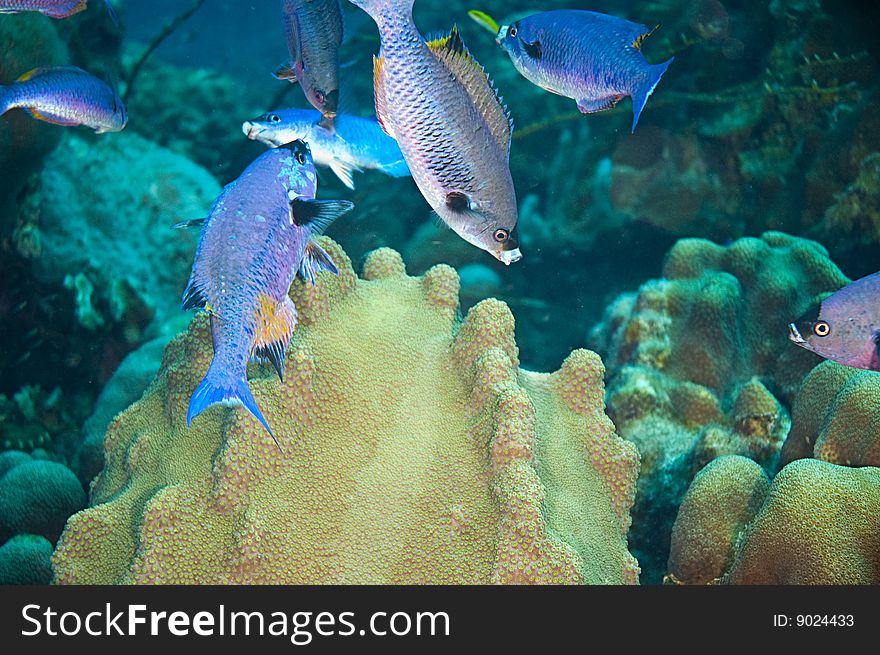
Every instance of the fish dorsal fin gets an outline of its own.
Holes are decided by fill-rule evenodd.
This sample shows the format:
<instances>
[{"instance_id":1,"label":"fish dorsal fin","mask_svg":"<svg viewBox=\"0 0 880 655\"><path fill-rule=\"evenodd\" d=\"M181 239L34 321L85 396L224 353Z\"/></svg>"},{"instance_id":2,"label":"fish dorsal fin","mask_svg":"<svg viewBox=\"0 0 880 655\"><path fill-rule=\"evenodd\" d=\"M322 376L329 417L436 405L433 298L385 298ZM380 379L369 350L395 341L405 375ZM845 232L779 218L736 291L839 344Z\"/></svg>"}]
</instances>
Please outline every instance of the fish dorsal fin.
<instances>
[{"instance_id":1,"label":"fish dorsal fin","mask_svg":"<svg viewBox=\"0 0 880 655\"><path fill-rule=\"evenodd\" d=\"M293 223L298 226L309 229L312 235L320 235L339 217L351 211L355 207L350 201L338 200L328 200L322 201L297 198L290 202Z\"/></svg>"},{"instance_id":2,"label":"fish dorsal fin","mask_svg":"<svg viewBox=\"0 0 880 655\"><path fill-rule=\"evenodd\" d=\"M283 383L284 354L297 322L296 308L290 298L286 296L278 302L264 293L260 293L256 310L256 321L254 343L251 354L252 358L259 362L270 361Z\"/></svg>"},{"instance_id":3,"label":"fish dorsal fin","mask_svg":"<svg viewBox=\"0 0 880 655\"><path fill-rule=\"evenodd\" d=\"M63 72L79 74L89 76L88 72L78 67L67 65L60 65L58 66L40 66L28 71L15 80L17 82L25 82L39 75L50 73L61 73Z\"/></svg>"},{"instance_id":4,"label":"fish dorsal fin","mask_svg":"<svg viewBox=\"0 0 880 655\"><path fill-rule=\"evenodd\" d=\"M382 81L384 60L381 56L378 57L374 56L374 88L376 111L377 121L384 132L391 138L396 138L391 129L387 116L387 105Z\"/></svg>"},{"instance_id":5,"label":"fish dorsal fin","mask_svg":"<svg viewBox=\"0 0 880 655\"><path fill-rule=\"evenodd\" d=\"M449 34L434 38L426 42L428 47L435 56L454 76L466 89L476 107L488 125L499 146L509 154L513 123L510 114L482 66L475 60L466 47L455 25Z\"/></svg>"},{"instance_id":6,"label":"fish dorsal fin","mask_svg":"<svg viewBox=\"0 0 880 655\"><path fill-rule=\"evenodd\" d=\"M661 23L658 23L657 25L648 31L637 36L630 46L637 50L640 50L642 45L645 40L651 36L661 27Z\"/></svg>"},{"instance_id":7,"label":"fish dorsal fin","mask_svg":"<svg viewBox=\"0 0 880 655\"><path fill-rule=\"evenodd\" d=\"M190 280L184 292L181 307L182 311L188 311L192 309L206 309L209 307L207 297L203 289L193 275Z\"/></svg>"}]
</instances>

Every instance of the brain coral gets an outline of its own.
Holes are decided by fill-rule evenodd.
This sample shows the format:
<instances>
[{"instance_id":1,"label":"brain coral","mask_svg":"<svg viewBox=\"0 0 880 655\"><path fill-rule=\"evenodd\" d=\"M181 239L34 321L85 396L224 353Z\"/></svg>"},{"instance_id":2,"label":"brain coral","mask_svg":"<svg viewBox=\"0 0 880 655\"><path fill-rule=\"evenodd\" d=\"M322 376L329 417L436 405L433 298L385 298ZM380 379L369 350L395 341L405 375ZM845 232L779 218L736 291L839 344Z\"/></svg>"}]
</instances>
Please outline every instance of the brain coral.
<instances>
[{"instance_id":1,"label":"brain coral","mask_svg":"<svg viewBox=\"0 0 880 655\"><path fill-rule=\"evenodd\" d=\"M159 375L144 397L115 419L105 436L106 467L92 487L91 507L71 518L52 560L56 583L435 583L636 582L639 568L627 549L626 537L638 466L636 448L617 437L603 410L603 366L597 355L576 350L555 374L538 374L519 369L513 317L505 304L492 299L475 306L461 323L457 319L459 279L453 269L439 265L420 278L408 277L399 254L383 248L367 258L359 280L343 250L329 240L322 240L341 270L338 278L323 274L315 288L296 283L291 291L301 320L287 353L285 382L265 370L253 368L250 385L284 450L280 453L262 428L241 410L214 407L185 427L186 403L212 356L207 320L201 315L167 348Z\"/></svg>"},{"instance_id":2,"label":"brain coral","mask_svg":"<svg viewBox=\"0 0 880 655\"><path fill-rule=\"evenodd\" d=\"M880 466L880 373L855 369L828 361L822 363L809 374L795 401L792 413L792 429L782 449L781 462L785 464L796 459L812 457L836 464L851 466Z\"/></svg>"},{"instance_id":3,"label":"brain coral","mask_svg":"<svg viewBox=\"0 0 880 655\"><path fill-rule=\"evenodd\" d=\"M609 372L608 411L621 435L637 444L642 462L630 541L649 580L659 581L666 564L672 524L689 481L706 463L721 455L751 456L772 473L776 468L779 448L791 425L787 410L804 376L820 359L788 342L786 324L807 309L820 295L837 289L849 282L817 243L771 231L760 238L743 238L726 247L696 239L683 239L668 253L662 279L648 282L635 294L622 295L610 308L603 323L593 331L593 346L604 358Z\"/></svg>"},{"instance_id":4,"label":"brain coral","mask_svg":"<svg viewBox=\"0 0 880 655\"><path fill-rule=\"evenodd\" d=\"M730 584L879 584L880 578L880 469L868 467L856 469L811 459L797 460L781 470L768 490L766 480L756 465L750 469L725 457L715 462L696 478L682 506L674 534L669 581L704 584L710 574L717 581Z\"/></svg>"}]
</instances>

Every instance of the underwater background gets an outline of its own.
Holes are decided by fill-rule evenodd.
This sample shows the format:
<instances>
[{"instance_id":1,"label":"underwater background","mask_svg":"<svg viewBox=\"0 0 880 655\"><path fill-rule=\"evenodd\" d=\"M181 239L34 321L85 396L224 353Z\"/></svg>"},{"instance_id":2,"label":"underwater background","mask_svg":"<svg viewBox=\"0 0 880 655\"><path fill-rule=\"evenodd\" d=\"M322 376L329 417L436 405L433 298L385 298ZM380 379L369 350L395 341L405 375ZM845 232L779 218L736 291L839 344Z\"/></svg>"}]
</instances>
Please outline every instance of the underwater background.
<instances>
[{"instance_id":1,"label":"underwater background","mask_svg":"<svg viewBox=\"0 0 880 655\"><path fill-rule=\"evenodd\" d=\"M357 208L328 229L340 279L292 292L302 315L280 394L265 374L255 394L304 446L279 454L247 420L219 407L188 435L178 414L211 358L205 319L190 315L179 310L198 236L171 225L204 216L213 201L266 147L244 136L241 123L273 109L308 106L301 90L270 75L287 56L278 0L113 0L119 23L95 0L86 11L60 22L34 13L0 16L0 85L40 65L72 63L119 85L130 118L123 133L103 134L39 123L17 109L0 118L0 583L55 582L404 582L879 583L880 559L880 375L827 362L789 342L787 326L824 296L880 268L880 43L860 2L695 0L415 2L415 21L424 35L459 26L464 41L498 87L515 120L510 163L518 201L522 261L506 267L437 223L411 178L393 179L372 171L356 174L354 192L320 168L318 198L349 198ZM502 22L556 8L591 9L660 28L643 46L649 62L675 57L632 134L630 100L605 113L583 116L572 101L546 92L523 79L489 34L467 16L480 8ZM341 51L343 103L349 113L373 115L372 56L379 50L375 24L357 8L344 2L347 35ZM295 514L299 541L270 527L285 512ZM400 471L367 464L400 460Z\"/></svg>"}]
</instances>

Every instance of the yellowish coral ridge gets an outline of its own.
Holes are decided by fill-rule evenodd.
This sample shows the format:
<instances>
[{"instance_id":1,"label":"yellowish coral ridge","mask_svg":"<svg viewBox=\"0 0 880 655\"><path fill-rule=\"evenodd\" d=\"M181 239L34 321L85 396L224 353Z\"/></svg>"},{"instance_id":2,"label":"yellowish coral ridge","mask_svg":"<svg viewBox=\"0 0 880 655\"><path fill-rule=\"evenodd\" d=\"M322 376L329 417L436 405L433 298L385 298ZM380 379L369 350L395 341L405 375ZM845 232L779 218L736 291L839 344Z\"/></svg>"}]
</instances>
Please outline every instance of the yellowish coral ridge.
<instances>
[{"instance_id":1,"label":"yellowish coral ridge","mask_svg":"<svg viewBox=\"0 0 880 655\"><path fill-rule=\"evenodd\" d=\"M409 277L398 253L384 248L368 256L359 279L339 245L321 240L341 271L338 277L322 273L315 288L297 282L291 292L300 320L287 353L284 383L268 371L253 366L249 386L281 445L281 454L263 429L241 408L212 407L186 427L188 397L206 371L212 352L207 319L199 315L167 348L160 373L143 398L117 417L105 436L105 468L92 484L91 507L71 517L52 560L56 583L636 583L639 570L626 542L639 462L635 446L620 439L603 411L603 367L598 355L576 350L555 374L539 374L520 370L512 314L504 303L490 298L458 319L458 276L452 268L438 265L419 278Z\"/></svg>"}]
</instances>

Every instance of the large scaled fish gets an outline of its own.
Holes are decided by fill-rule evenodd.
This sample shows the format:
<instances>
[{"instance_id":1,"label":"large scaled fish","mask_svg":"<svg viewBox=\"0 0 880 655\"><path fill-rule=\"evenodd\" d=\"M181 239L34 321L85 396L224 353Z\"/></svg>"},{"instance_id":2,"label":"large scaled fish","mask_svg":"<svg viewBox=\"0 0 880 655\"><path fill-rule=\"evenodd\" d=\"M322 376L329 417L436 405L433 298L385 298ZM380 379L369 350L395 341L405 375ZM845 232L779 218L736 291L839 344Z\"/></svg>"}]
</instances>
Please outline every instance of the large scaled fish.
<instances>
[{"instance_id":1,"label":"large scaled fish","mask_svg":"<svg viewBox=\"0 0 880 655\"><path fill-rule=\"evenodd\" d=\"M339 0L282 0L282 14L290 59L289 64L281 67L275 74L277 78L300 83L308 101L328 119L334 118L338 110L339 94L339 49L343 40L343 18Z\"/></svg>"},{"instance_id":2,"label":"large scaled fish","mask_svg":"<svg viewBox=\"0 0 880 655\"><path fill-rule=\"evenodd\" d=\"M634 115L632 127L634 131L647 101L674 58L657 65L650 65L641 53L642 42L655 31L646 26L604 14L581 10L556 10L532 15L498 29L496 40L508 53L515 67L526 79L550 92L576 100L581 113L593 113L612 108L626 95L632 98Z\"/></svg>"},{"instance_id":3,"label":"large scaled fish","mask_svg":"<svg viewBox=\"0 0 880 655\"><path fill-rule=\"evenodd\" d=\"M74 126L83 125L93 128L98 133L122 131L127 123L127 114L120 96L107 84L79 68L67 66L36 68L23 75L13 84L0 87L0 116L14 108L24 108L36 119L63 126Z\"/></svg>"},{"instance_id":4,"label":"large scaled fish","mask_svg":"<svg viewBox=\"0 0 880 655\"><path fill-rule=\"evenodd\" d=\"M296 310L288 295L288 290L297 273L314 284L316 273L323 270L337 274L337 269L329 255L312 240L336 218L352 209L353 205L346 201L315 201L316 173L308 145L296 140L289 148L268 151L253 162L238 179L226 186L203 223L190 279L183 297L182 309L202 308L209 312L214 352L207 374L192 395L187 412L187 424L208 407L217 404L244 406L275 439L248 386L245 367L250 359L270 362L283 380L284 353L296 324Z\"/></svg>"},{"instance_id":5,"label":"large scaled fish","mask_svg":"<svg viewBox=\"0 0 880 655\"><path fill-rule=\"evenodd\" d=\"M374 63L377 116L384 130L397 141L414 179L424 197L444 222L463 238L509 265L521 258L516 235L517 205L509 164L512 121L484 71L469 53L455 28L449 35L426 42L421 36L412 18L413 0L349 0L369 13L378 26L381 38L381 53Z\"/></svg>"},{"instance_id":6,"label":"large scaled fish","mask_svg":"<svg viewBox=\"0 0 880 655\"><path fill-rule=\"evenodd\" d=\"M321 114L315 110L285 109L267 113L243 124L243 131L249 139L259 141L271 147L276 147L301 139L309 144L316 164L329 167L348 188L354 190L353 171L377 170L393 177L405 177L411 174L396 141L385 134L376 120L343 114L337 115L329 129L321 120Z\"/></svg>"},{"instance_id":7,"label":"large scaled fish","mask_svg":"<svg viewBox=\"0 0 880 655\"><path fill-rule=\"evenodd\" d=\"M850 284L826 298L794 323L789 325L790 339L796 344L825 358L850 367L876 371L880 371L880 292L880 273L876 273Z\"/></svg>"}]
</instances>

